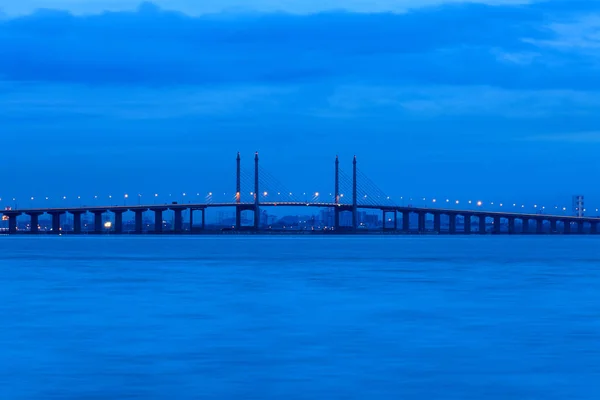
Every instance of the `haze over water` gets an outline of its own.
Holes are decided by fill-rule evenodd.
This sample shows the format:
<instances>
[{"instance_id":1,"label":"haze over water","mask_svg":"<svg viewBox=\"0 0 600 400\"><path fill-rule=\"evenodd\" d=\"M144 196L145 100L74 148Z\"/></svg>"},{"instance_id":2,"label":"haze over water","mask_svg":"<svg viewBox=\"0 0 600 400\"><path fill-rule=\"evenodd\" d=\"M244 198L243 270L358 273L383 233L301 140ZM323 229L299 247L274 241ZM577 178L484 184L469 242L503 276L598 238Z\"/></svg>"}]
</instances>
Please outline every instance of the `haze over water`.
<instances>
[{"instance_id":1,"label":"haze over water","mask_svg":"<svg viewBox=\"0 0 600 400\"><path fill-rule=\"evenodd\" d=\"M347 399L591 399L600 396L600 329L598 289L600 285L600 237L248 237L2 237L0 241L0 313L3 322L0 331L0 397L8 399L282 399L342 398Z\"/></svg>"}]
</instances>

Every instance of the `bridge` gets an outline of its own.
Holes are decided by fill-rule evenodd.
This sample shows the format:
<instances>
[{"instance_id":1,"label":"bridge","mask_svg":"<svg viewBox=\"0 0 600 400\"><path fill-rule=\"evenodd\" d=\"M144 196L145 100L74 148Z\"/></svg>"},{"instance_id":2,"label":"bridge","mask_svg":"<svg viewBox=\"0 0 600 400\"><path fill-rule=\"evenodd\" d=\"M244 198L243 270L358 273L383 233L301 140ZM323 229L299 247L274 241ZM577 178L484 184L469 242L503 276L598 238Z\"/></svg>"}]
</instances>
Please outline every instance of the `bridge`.
<instances>
[{"instance_id":1,"label":"bridge","mask_svg":"<svg viewBox=\"0 0 600 400\"><path fill-rule=\"evenodd\" d=\"M271 175L260 169L258 152L254 157L254 177L242 174L240 153L236 159L236 192L231 202L214 202L209 201L181 204L174 202L170 204L107 205L14 209L8 207L0 212L4 220L8 220L8 234L41 234L39 227L40 216L48 214L51 218L51 234L111 233L124 234L123 214L131 211L135 216L133 233L139 234L144 233L143 213L152 212L154 217L153 233L194 233L194 211L201 213L201 223L197 232L204 232L206 228L206 210L212 208L235 208L235 223L227 230L257 232L270 229L260 224L260 209L272 207L311 207L331 209L334 216L332 225L323 230L328 233L357 233L363 231L359 222L359 210L377 210L381 213L383 221L382 231L389 233L480 234L597 234L600 218L545 214L540 214L426 207L398 206L357 168L357 158L353 158L351 178L340 169L338 156L335 160L333 195L331 201L318 201L318 192L313 200L300 201L291 195L284 201L261 201L262 188L264 184L281 189L278 181ZM164 229L163 214L168 210L174 213L174 226L168 231ZM82 227L82 215L93 214L93 229L84 231ZM243 178L253 187L250 200L242 197L242 182ZM23 215L30 217L29 230L18 229L17 218ZM72 215L73 221L71 229L64 229L60 219L67 214ZM252 224L248 226L243 225L242 212L250 212L253 216ZM114 222L108 228L103 221L107 213L113 213ZM185 232L183 217L185 211L189 212L189 229ZM343 213L349 214L349 224L340 224ZM352 196L345 196L341 189L345 185ZM261 180L261 170L267 178ZM447 224L442 225L442 217Z\"/></svg>"}]
</instances>

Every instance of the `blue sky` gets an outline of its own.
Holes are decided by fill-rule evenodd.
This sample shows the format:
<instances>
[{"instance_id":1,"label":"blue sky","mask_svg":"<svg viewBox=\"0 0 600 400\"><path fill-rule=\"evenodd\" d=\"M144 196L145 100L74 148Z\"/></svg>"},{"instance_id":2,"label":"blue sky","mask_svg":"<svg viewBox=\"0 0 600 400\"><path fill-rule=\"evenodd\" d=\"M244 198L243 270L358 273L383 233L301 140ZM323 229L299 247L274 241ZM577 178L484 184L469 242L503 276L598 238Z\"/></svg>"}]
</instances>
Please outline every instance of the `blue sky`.
<instances>
[{"instance_id":1,"label":"blue sky","mask_svg":"<svg viewBox=\"0 0 600 400\"><path fill-rule=\"evenodd\" d=\"M600 134L599 3L591 1L490 1L486 2L402 1L167 1L139 4L133 1L33 0L16 2L0 0L0 124L3 143L1 198L13 198L105 195L233 191L235 152L242 151L248 168L253 151L260 150L264 166L294 191L332 191L332 159L337 152L349 173L352 154L357 154L364 172L391 196L495 200L505 202L569 204L571 194L582 193L600 207L600 191L594 181L599 174Z\"/></svg>"}]
</instances>

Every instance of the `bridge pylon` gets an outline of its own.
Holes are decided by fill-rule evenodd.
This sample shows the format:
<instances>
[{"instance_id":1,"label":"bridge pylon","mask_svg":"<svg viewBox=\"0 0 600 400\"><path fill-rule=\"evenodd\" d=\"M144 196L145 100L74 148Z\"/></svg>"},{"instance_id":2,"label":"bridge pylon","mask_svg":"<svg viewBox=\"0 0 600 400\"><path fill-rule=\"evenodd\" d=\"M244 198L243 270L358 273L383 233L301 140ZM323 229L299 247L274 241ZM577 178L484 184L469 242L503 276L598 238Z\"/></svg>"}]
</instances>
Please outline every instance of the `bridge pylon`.
<instances>
[{"instance_id":1,"label":"bridge pylon","mask_svg":"<svg viewBox=\"0 0 600 400\"><path fill-rule=\"evenodd\" d=\"M336 154L335 163L335 182L334 180L335 187L334 194L335 198L334 219L334 230L339 230L340 226L340 203L339 172L339 158Z\"/></svg>"},{"instance_id":2,"label":"bridge pylon","mask_svg":"<svg viewBox=\"0 0 600 400\"><path fill-rule=\"evenodd\" d=\"M236 204L236 213L235 222L236 230L241 230L241 216L242 210L240 206L241 200L241 157L238 151L236 161L237 165L236 174L236 196L235 200Z\"/></svg>"},{"instance_id":3,"label":"bridge pylon","mask_svg":"<svg viewBox=\"0 0 600 400\"><path fill-rule=\"evenodd\" d=\"M256 151L254 161L255 159L255 171L254 194L254 229L259 231L260 225L260 210L259 201L260 197L259 192L259 157Z\"/></svg>"},{"instance_id":4,"label":"bridge pylon","mask_svg":"<svg viewBox=\"0 0 600 400\"><path fill-rule=\"evenodd\" d=\"M353 230L357 230L358 226L357 197L357 159L354 155L353 164L353 171L352 192L353 190L352 197L352 226Z\"/></svg>"}]
</instances>

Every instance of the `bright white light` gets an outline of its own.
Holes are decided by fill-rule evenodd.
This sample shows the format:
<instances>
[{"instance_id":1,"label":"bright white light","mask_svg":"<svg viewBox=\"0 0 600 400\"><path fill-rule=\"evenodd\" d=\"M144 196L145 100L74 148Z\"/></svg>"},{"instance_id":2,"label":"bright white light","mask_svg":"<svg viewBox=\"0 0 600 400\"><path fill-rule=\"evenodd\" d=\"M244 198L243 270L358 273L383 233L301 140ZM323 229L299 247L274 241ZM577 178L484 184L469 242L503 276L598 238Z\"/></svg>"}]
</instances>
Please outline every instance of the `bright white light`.
<instances>
[{"instance_id":1,"label":"bright white light","mask_svg":"<svg viewBox=\"0 0 600 400\"><path fill-rule=\"evenodd\" d=\"M109 221L108 221L104 223L104 228L109 229L112 227L112 223Z\"/></svg>"},{"instance_id":2,"label":"bright white light","mask_svg":"<svg viewBox=\"0 0 600 400\"><path fill-rule=\"evenodd\" d=\"M315 196L318 197L319 196L319 192L315 192Z\"/></svg>"},{"instance_id":3,"label":"bright white light","mask_svg":"<svg viewBox=\"0 0 600 400\"><path fill-rule=\"evenodd\" d=\"M265 191L264 193L263 191L263 196L267 196L268 194L269 193Z\"/></svg>"},{"instance_id":4,"label":"bright white light","mask_svg":"<svg viewBox=\"0 0 600 400\"><path fill-rule=\"evenodd\" d=\"M456 200L456 204L459 204L459 200Z\"/></svg>"},{"instance_id":5,"label":"bright white light","mask_svg":"<svg viewBox=\"0 0 600 400\"><path fill-rule=\"evenodd\" d=\"M477 206L482 206L483 202L482 204L482 201L478 201L477 204Z\"/></svg>"},{"instance_id":6,"label":"bright white light","mask_svg":"<svg viewBox=\"0 0 600 400\"><path fill-rule=\"evenodd\" d=\"M125 194L124 197L127 198L130 196L127 194Z\"/></svg>"},{"instance_id":7,"label":"bright white light","mask_svg":"<svg viewBox=\"0 0 600 400\"><path fill-rule=\"evenodd\" d=\"M210 191L208 195L211 196L214 194L211 192Z\"/></svg>"}]
</instances>

